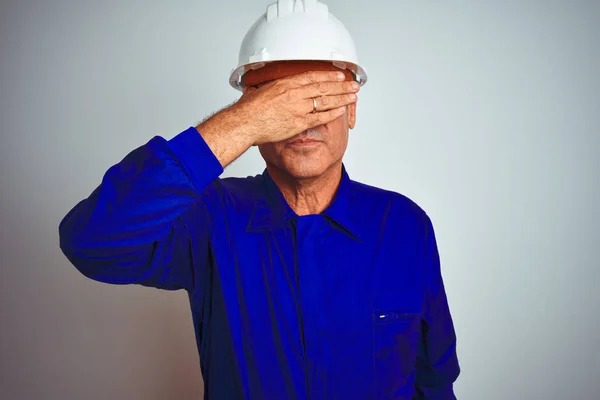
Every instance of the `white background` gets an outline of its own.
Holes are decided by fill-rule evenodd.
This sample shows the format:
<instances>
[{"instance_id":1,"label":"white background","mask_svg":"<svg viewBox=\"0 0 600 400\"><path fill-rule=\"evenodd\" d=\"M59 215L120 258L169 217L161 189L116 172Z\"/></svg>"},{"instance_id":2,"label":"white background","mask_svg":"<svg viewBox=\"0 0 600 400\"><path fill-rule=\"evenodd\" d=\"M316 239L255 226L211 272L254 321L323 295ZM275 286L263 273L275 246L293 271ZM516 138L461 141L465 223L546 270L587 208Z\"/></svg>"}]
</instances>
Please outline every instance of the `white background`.
<instances>
[{"instance_id":1,"label":"white background","mask_svg":"<svg viewBox=\"0 0 600 400\"><path fill-rule=\"evenodd\" d=\"M351 133L345 164L352 179L406 194L429 213L436 229L444 277L457 332L461 375L455 386L459 400L597 399L600 392L599 230L600 174L600 3L596 1L418 1L328 0L329 8L351 31L370 79L359 95L357 127ZM201 399L202 384L186 292L166 292L138 286L112 286L85 279L63 256L58 245L58 224L65 214L99 184L106 169L157 134L169 139L240 97L227 83L246 29L264 12L270 0L123 1L2 1L0 13L0 152L1 348L0 399ZM255 147L227 169L221 177L256 175L265 167Z\"/></svg>"}]
</instances>

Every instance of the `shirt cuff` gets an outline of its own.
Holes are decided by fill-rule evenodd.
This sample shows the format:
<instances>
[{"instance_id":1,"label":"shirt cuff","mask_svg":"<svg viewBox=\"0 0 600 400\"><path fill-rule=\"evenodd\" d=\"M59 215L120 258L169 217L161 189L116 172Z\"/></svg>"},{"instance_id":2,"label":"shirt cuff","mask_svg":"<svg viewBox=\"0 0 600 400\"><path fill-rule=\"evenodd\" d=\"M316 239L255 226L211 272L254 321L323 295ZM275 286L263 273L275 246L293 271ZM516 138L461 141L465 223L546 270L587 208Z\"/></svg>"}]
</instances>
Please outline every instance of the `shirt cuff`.
<instances>
[{"instance_id":1,"label":"shirt cuff","mask_svg":"<svg viewBox=\"0 0 600 400\"><path fill-rule=\"evenodd\" d=\"M201 192L214 180L220 176L224 170L219 161L195 127L191 127L166 142L169 148L180 162L197 188Z\"/></svg>"}]
</instances>

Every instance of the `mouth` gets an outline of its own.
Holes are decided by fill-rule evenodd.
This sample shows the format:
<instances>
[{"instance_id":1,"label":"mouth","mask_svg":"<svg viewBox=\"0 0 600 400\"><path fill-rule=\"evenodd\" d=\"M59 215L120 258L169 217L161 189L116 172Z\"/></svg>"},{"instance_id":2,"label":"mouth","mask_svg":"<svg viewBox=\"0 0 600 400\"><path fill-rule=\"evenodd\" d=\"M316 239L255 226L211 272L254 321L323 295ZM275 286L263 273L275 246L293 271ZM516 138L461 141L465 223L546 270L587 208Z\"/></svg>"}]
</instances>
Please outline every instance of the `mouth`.
<instances>
[{"instance_id":1,"label":"mouth","mask_svg":"<svg viewBox=\"0 0 600 400\"><path fill-rule=\"evenodd\" d=\"M300 143L304 143L319 142L318 140L310 139L298 139L291 142L289 143L291 144Z\"/></svg>"},{"instance_id":2,"label":"mouth","mask_svg":"<svg viewBox=\"0 0 600 400\"><path fill-rule=\"evenodd\" d=\"M313 146L319 144L317 143L321 143L321 141L310 139L299 139L301 140L296 140L289 143L289 145L294 146Z\"/></svg>"}]
</instances>

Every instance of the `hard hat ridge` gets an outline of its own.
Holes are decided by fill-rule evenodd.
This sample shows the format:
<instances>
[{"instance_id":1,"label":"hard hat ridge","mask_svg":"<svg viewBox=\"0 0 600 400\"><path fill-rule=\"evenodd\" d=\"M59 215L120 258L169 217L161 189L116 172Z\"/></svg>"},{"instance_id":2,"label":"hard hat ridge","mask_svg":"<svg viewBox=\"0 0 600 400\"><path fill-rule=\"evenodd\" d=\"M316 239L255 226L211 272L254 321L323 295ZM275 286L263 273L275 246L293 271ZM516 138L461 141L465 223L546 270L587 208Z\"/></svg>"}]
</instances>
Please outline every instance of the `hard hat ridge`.
<instances>
[{"instance_id":1,"label":"hard hat ridge","mask_svg":"<svg viewBox=\"0 0 600 400\"><path fill-rule=\"evenodd\" d=\"M328 17L328 6L316 0L278 0L277 3L270 4L267 8L267 22L277 18L282 18L290 15L304 13L308 15L319 15L326 18Z\"/></svg>"}]
</instances>

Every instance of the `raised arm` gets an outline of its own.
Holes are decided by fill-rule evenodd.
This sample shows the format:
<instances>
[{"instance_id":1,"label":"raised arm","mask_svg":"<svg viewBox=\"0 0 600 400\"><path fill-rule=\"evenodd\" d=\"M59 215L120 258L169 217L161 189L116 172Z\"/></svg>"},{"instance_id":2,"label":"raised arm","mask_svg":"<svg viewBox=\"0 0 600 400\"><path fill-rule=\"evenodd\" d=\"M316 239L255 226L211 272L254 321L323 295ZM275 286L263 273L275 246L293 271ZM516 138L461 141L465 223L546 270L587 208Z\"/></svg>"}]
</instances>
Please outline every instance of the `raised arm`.
<instances>
[{"instance_id":1,"label":"raised arm","mask_svg":"<svg viewBox=\"0 0 600 400\"><path fill-rule=\"evenodd\" d=\"M80 202L64 217L59 226L60 247L65 255L80 272L91 279L112 284L138 284L172 290L184 288L190 290L195 286L192 258L199 267L203 265L206 254L210 221L202 197L203 190L223 172L222 166L195 128L190 128L168 141L160 137L154 137L146 144L134 150L105 173L101 183L88 198ZM191 244L191 230L196 242Z\"/></svg>"}]
</instances>

